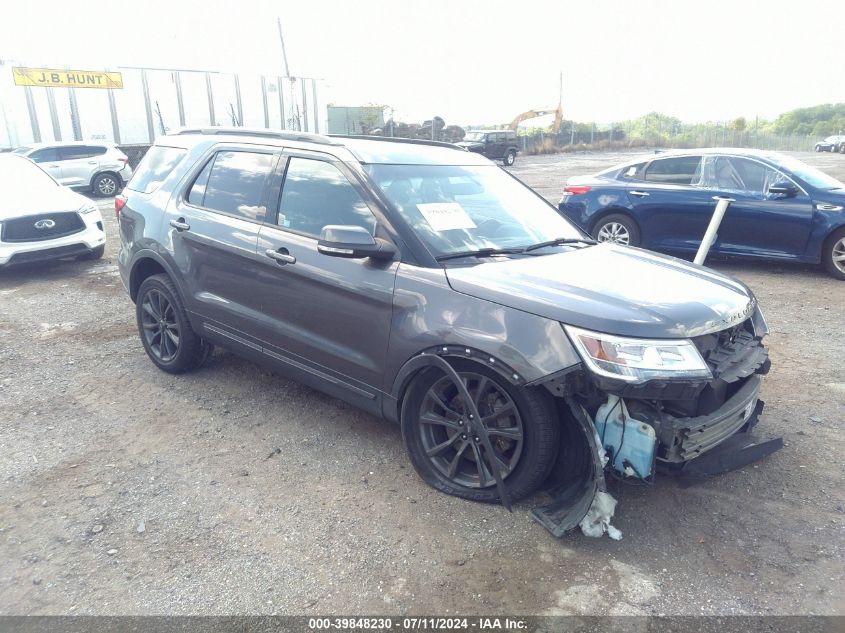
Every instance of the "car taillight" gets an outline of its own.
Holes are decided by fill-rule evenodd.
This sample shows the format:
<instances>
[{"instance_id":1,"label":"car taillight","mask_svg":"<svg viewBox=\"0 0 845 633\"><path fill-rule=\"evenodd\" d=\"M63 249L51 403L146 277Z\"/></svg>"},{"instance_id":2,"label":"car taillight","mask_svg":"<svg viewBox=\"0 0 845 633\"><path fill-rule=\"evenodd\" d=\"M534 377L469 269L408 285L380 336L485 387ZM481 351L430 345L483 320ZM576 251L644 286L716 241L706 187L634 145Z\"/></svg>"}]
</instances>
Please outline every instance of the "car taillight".
<instances>
[{"instance_id":1,"label":"car taillight","mask_svg":"<svg viewBox=\"0 0 845 633\"><path fill-rule=\"evenodd\" d=\"M588 193L592 188L588 186L566 186L564 189L564 195L580 195Z\"/></svg>"},{"instance_id":2,"label":"car taillight","mask_svg":"<svg viewBox=\"0 0 845 633\"><path fill-rule=\"evenodd\" d=\"M119 157L117 160L125 166L128 164L128 158L126 157Z\"/></svg>"},{"instance_id":3,"label":"car taillight","mask_svg":"<svg viewBox=\"0 0 845 633\"><path fill-rule=\"evenodd\" d=\"M122 195L119 195L114 198L115 217L119 220L121 211L126 203L126 197Z\"/></svg>"}]
</instances>

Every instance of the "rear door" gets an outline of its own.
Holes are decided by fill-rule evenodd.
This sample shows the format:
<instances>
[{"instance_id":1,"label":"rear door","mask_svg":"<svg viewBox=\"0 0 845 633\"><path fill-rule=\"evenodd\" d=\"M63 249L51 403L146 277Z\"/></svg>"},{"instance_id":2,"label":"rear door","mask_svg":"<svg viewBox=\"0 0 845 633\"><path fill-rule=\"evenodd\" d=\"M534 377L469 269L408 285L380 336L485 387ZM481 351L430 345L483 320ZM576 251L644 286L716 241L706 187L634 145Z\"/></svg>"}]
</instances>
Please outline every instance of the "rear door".
<instances>
[{"instance_id":1,"label":"rear door","mask_svg":"<svg viewBox=\"0 0 845 633\"><path fill-rule=\"evenodd\" d=\"M398 261L381 262L369 259L348 259L323 255L317 251L317 239L325 225L350 225L363 227L372 232L377 231L375 205L352 172L344 165L325 155L303 151L291 153L286 167L281 194L268 214L268 221L261 229L258 242L260 269L257 292L261 297L261 311L266 319L262 324L262 337L267 343L265 350L283 368L320 383L321 387L368 408L376 402L377 387L382 383L392 312L393 290ZM273 258L284 254L286 261Z\"/></svg>"},{"instance_id":2,"label":"rear door","mask_svg":"<svg viewBox=\"0 0 845 633\"><path fill-rule=\"evenodd\" d=\"M486 154L490 159L501 159L504 154L504 134L498 132L487 135L492 140L491 141Z\"/></svg>"},{"instance_id":3,"label":"rear door","mask_svg":"<svg viewBox=\"0 0 845 633\"><path fill-rule=\"evenodd\" d=\"M698 248L715 205L712 195L694 185L700 178L700 168L702 157L697 155L660 158L632 167L630 173L623 174L623 180L629 183L626 189L628 198L641 231L642 246L650 249L677 251L693 251Z\"/></svg>"},{"instance_id":4,"label":"rear door","mask_svg":"<svg viewBox=\"0 0 845 633\"><path fill-rule=\"evenodd\" d=\"M105 148L83 145L60 146L58 150L62 173L62 184L69 186L89 186L99 166L99 154L105 153Z\"/></svg>"},{"instance_id":5,"label":"rear door","mask_svg":"<svg viewBox=\"0 0 845 633\"><path fill-rule=\"evenodd\" d=\"M707 156L704 161L703 184L714 194L727 196L733 199L722 221L713 250L720 253L783 257L796 257L804 254L812 228L813 206L811 198L798 186L799 193L793 197L766 193L770 184L782 181L791 181L788 176L765 164L749 158L730 156Z\"/></svg>"},{"instance_id":6,"label":"rear door","mask_svg":"<svg viewBox=\"0 0 845 633\"><path fill-rule=\"evenodd\" d=\"M242 347L261 350L250 336L260 319L260 297L255 288L255 279L262 270L256 251L257 236L266 214L270 176L279 157L278 151L253 147L221 145L198 165L182 192L171 200L165 218L174 260L181 270L189 310L212 338L223 338Z\"/></svg>"}]
</instances>

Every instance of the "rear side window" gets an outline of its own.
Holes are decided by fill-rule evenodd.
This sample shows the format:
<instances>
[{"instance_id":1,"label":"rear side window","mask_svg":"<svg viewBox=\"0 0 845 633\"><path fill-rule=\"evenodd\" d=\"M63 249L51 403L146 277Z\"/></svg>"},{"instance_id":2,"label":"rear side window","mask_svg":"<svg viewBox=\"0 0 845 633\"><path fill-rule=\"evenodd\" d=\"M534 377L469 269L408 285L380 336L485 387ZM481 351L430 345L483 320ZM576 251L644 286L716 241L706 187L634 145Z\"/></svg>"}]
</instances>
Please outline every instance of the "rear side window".
<instances>
[{"instance_id":1,"label":"rear side window","mask_svg":"<svg viewBox=\"0 0 845 633\"><path fill-rule=\"evenodd\" d=\"M185 149L163 146L153 146L146 154L126 187L132 190L146 193L150 193L156 190L168 176L187 153Z\"/></svg>"},{"instance_id":2,"label":"rear side window","mask_svg":"<svg viewBox=\"0 0 845 633\"><path fill-rule=\"evenodd\" d=\"M701 156L684 156L654 160L647 167L645 173L645 181L679 185L690 185L694 179L698 181L700 176L699 167L701 160Z\"/></svg>"},{"instance_id":3,"label":"rear side window","mask_svg":"<svg viewBox=\"0 0 845 633\"><path fill-rule=\"evenodd\" d=\"M256 221L263 221L266 209L261 205L266 180L276 158L274 154L242 151L220 151L203 169L192 186L188 196L188 202L195 205Z\"/></svg>"}]
</instances>

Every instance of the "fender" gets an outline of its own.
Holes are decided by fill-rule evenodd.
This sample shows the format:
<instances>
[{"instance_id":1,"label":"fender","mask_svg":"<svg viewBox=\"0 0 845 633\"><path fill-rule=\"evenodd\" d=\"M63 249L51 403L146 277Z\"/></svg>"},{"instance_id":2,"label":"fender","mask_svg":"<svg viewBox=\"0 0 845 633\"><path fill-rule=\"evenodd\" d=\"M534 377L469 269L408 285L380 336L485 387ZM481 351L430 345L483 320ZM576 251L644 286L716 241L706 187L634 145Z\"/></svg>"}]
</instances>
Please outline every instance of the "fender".
<instances>
[{"instance_id":1,"label":"fender","mask_svg":"<svg viewBox=\"0 0 845 633\"><path fill-rule=\"evenodd\" d=\"M397 424L399 420L399 406L405 391L414 375L424 368L435 366L442 368L441 359L462 359L471 360L492 369L505 380L515 386L523 386L529 383L506 363L480 350L471 347L452 345L441 345L428 348L405 362L396 375L390 393L385 395L383 402L383 414L385 418Z\"/></svg>"}]
</instances>

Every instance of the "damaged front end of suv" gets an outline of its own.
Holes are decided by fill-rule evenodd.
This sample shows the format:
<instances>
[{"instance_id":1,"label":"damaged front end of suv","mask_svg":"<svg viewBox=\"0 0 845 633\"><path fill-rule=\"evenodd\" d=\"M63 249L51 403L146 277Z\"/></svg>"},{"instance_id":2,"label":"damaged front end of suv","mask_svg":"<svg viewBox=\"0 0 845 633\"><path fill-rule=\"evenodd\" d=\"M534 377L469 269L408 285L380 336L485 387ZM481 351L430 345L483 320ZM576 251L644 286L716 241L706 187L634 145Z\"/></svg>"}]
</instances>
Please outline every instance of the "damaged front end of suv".
<instances>
[{"instance_id":1,"label":"damaged front end of suv","mask_svg":"<svg viewBox=\"0 0 845 633\"><path fill-rule=\"evenodd\" d=\"M763 377L769 371L770 361L762 340L767 332L766 322L753 297L745 309L714 323L708 331L686 339L642 339L614 336L570 326L562 326L583 360L583 366L543 384L566 403L567 412L590 439L589 450L593 463L560 475L560 485L549 491L553 501L534 510L533 516L557 537L579 524L586 535L621 538L621 533L610 524L616 502L606 491L604 473L623 480L652 481L657 472L688 476L704 476L722 473L745 465L782 448L782 438L761 440L751 434L765 403L758 397ZM562 449L561 461L573 460L573 444Z\"/></svg>"}]
</instances>

